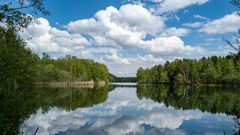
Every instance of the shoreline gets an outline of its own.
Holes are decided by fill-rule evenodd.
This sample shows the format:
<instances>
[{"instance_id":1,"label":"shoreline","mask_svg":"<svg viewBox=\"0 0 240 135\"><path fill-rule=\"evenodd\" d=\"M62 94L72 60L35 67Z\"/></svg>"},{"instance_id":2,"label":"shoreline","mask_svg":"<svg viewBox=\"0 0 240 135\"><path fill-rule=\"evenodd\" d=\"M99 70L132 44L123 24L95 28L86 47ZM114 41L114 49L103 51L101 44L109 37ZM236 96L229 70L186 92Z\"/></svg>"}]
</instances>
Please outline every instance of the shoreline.
<instances>
[{"instance_id":1,"label":"shoreline","mask_svg":"<svg viewBox=\"0 0 240 135\"><path fill-rule=\"evenodd\" d=\"M73 81L69 82L43 82L33 83L33 86L40 87L46 87L61 88L68 88L66 87L73 88L94 88L95 86L104 87L107 83L104 81L100 81L96 82L92 81Z\"/></svg>"},{"instance_id":2,"label":"shoreline","mask_svg":"<svg viewBox=\"0 0 240 135\"><path fill-rule=\"evenodd\" d=\"M198 86L196 87L201 86L229 86L236 87L240 87L240 85L238 84L178 84L164 83L137 83L137 85L164 85L179 86L189 86L193 87Z\"/></svg>"}]
</instances>

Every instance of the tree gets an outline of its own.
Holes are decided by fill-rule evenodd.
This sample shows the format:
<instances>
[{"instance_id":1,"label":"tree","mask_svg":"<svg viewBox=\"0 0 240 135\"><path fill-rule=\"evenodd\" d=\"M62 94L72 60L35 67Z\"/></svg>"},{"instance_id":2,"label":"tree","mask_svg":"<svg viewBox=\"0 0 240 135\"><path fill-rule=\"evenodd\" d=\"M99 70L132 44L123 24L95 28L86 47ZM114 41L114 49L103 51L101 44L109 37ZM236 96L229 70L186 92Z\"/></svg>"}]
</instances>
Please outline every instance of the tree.
<instances>
[{"instance_id":1,"label":"tree","mask_svg":"<svg viewBox=\"0 0 240 135\"><path fill-rule=\"evenodd\" d=\"M199 79L199 73L197 67L197 63L195 62L191 62L191 66L189 67L191 67L190 70L191 68L190 72L190 76L191 84L196 83L198 83Z\"/></svg>"},{"instance_id":2,"label":"tree","mask_svg":"<svg viewBox=\"0 0 240 135\"><path fill-rule=\"evenodd\" d=\"M222 64L223 68L222 72L223 72L224 75L233 74L234 74L234 63L232 59L227 59L225 60L224 60Z\"/></svg>"},{"instance_id":3,"label":"tree","mask_svg":"<svg viewBox=\"0 0 240 135\"><path fill-rule=\"evenodd\" d=\"M43 14L44 15L49 15L50 13L45 9L44 5L43 0L17 0L15 3L11 2L1 5L0 6L0 22L4 23L8 25L8 27L13 27L11 28L18 29L23 27L27 27L27 25L31 22L32 18L30 15L23 11L27 11L30 13L36 14L39 12Z\"/></svg>"},{"instance_id":4,"label":"tree","mask_svg":"<svg viewBox=\"0 0 240 135\"><path fill-rule=\"evenodd\" d=\"M160 83L169 83L169 79L166 71L164 71L160 73Z\"/></svg>"},{"instance_id":5,"label":"tree","mask_svg":"<svg viewBox=\"0 0 240 135\"><path fill-rule=\"evenodd\" d=\"M240 31L239 29L237 34L233 34L235 35L233 36L235 41L234 42L234 43L228 40L224 39L224 40L228 45L234 49L234 52L230 52L230 54L235 55L236 54L240 55Z\"/></svg>"},{"instance_id":6,"label":"tree","mask_svg":"<svg viewBox=\"0 0 240 135\"><path fill-rule=\"evenodd\" d=\"M144 75L144 70L141 66L137 71L137 82L140 83L144 83L144 77L143 79Z\"/></svg>"},{"instance_id":7,"label":"tree","mask_svg":"<svg viewBox=\"0 0 240 135\"><path fill-rule=\"evenodd\" d=\"M186 82L185 81L185 77L181 74L180 73L176 75L178 76L175 77L174 83L177 84L185 84Z\"/></svg>"},{"instance_id":8,"label":"tree","mask_svg":"<svg viewBox=\"0 0 240 135\"><path fill-rule=\"evenodd\" d=\"M212 61L207 60L207 61L204 62L202 69L201 78L202 76L202 81L207 84L215 83L217 78L217 72Z\"/></svg>"},{"instance_id":9,"label":"tree","mask_svg":"<svg viewBox=\"0 0 240 135\"><path fill-rule=\"evenodd\" d=\"M240 8L240 0L231 0L231 3L237 7Z\"/></svg>"},{"instance_id":10,"label":"tree","mask_svg":"<svg viewBox=\"0 0 240 135\"><path fill-rule=\"evenodd\" d=\"M22 42L21 38L17 35L13 29L7 29L7 30L1 27L0 28L0 57L0 85L8 86L16 84L23 84L29 83L32 81L34 74L34 66L38 58L36 55L31 52L31 50L25 48L25 46L24 42Z\"/></svg>"},{"instance_id":11,"label":"tree","mask_svg":"<svg viewBox=\"0 0 240 135\"><path fill-rule=\"evenodd\" d=\"M234 42L233 44L231 41L224 39L224 40L229 46L233 48L235 52L229 52L234 55L236 54L240 55L240 29L239 29L237 34L233 34L235 35L233 36L235 41ZM240 0L233 0L229 1L235 6L240 9ZM240 15L240 14L238 11L238 15Z\"/></svg>"},{"instance_id":12,"label":"tree","mask_svg":"<svg viewBox=\"0 0 240 135\"><path fill-rule=\"evenodd\" d=\"M190 61L185 59L184 59L180 66L180 70L184 78L184 82L187 83L188 83L189 79L190 71Z\"/></svg>"},{"instance_id":13,"label":"tree","mask_svg":"<svg viewBox=\"0 0 240 135\"><path fill-rule=\"evenodd\" d=\"M31 22L32 18L28 13L32 13L37 14L38 11L45 15L49 15L49 12L45 10L43 0L16 0L18 1L6 3L0 6L0 23L4 24L7 27L0 27L0 84L2 86L8 86L12 87L16 84L22 84L31 83L33 80L35 72L36 62L38 61L38 57L32 53L30 49L25 48L25 44L22 40L17 33L18 30L26 26Z\"/></svg>"}]
</instances>

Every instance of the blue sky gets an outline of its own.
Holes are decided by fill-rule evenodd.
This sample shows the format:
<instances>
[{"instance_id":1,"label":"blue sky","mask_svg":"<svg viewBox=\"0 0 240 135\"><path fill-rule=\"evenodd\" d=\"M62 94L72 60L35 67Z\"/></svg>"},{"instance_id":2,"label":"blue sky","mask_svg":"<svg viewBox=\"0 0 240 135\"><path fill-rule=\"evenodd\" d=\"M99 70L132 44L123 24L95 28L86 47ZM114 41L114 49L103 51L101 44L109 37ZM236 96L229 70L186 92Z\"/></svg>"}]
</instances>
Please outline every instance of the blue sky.
<instances>
[{"instance_id":1,"label":"blue sky","mask_svg":"<svg viewBox=\"0 0 240 135\"><path fill-rule=\"evenodd\" d=\"M229 0L136 0L126 0L122 1L118 0L59 0L55 1L51 0L45 0L46 9L52 14L50 16L34 15L35 21L27 28L20 33L23 38L27 39L33 37L31 40L27 40L27 46L40 54L45 51L55 58L63 57L68 54L75 55L81 58L93 59L98 62L105 63L109 68L110 72L119 76L135 76L136 70L140 67L150 67L157 64L162 64L167 60L173 60L177 58L200 58L204 56L220 55L223 56L228 54L231 49L223 42L222 38L232 39L232 35L240 28L240 17L236 14L237 8L230 4Z\"/></svg>"},{"instance_id":2,"label":"blue sky","mask_svg":"<svg viewBox=\"0 0 240 135\"><path fill-rule=\"evenodd\" d=\"M122 5L127 3L126 1L122 0L100 0L102 1L96 0L67 0L69 1L63 0L54 1L50 0L45 0L46 8L51 12L51 16L46 17L53 26L54 26L57 21L61 24L66 24L73 20L84 19L92 17L97 11L102 10L108 7L109 6L113 6L117 8L118 8ZM200 6L198 5L194 5L181 9L177 12L174 13L179 16L181 18L181 22L187 22L192 21L194 15L199 14L206 17L213 19L217 19L227 14L229 14L236 10L237 10L237 8L231 5L229 1L231 0L211 0L208 2ZM173 21L168 23L171 24L169 25L176 26L181 25L175 22L177 21ZM187 10L192 11L187 14L183 14L184 10Z\"/></svg>"}]
</instances>

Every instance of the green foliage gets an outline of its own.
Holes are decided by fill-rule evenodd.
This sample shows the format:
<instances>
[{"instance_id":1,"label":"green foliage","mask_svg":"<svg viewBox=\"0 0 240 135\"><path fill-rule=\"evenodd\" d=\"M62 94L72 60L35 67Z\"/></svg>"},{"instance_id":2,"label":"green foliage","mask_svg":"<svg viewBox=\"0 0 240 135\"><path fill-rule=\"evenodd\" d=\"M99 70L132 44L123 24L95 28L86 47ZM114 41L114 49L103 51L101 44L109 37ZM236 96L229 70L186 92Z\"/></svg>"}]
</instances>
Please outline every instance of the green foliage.
<instances>
[{"instance_id":1,"label":"green foliage","mask_svg":"<svg viewBox=\"0 0 240 135\"><path fill-rule=\"evenodd\" d=\"M167 73L168 72L164 71L160 73L160 78L159 82L162 83L168 83L169 81L169 77L168 79Z\"/></svg>"},{"instance_id":2,"label":"green foliage","mask_svg":"<svg viewBox=\"0 0 240 135\"><path fill-rule=\"evenodd\" d=\"M21 39L16 33L14 29L5 29L1 27L0 28L0 84L1 86L12 87L18 84L32 84L32 82L50 82L73 81L87 81L91 80L98 81L109 81L109 73L107 67L103 64L98 63L91 60L80 59L75 57L69 56L64 57L66 58L60 58L56 60L52 59L48 54L44 53L41 59L36 55L31 52L31 50L26 48L24 43Z\"/></svg>"},{"instance_id":3,"label":"green foliage","mask_svg":"<svg viewBox=\"0 0 240 135\"><path fill-rule=\"evenodd\" d=\"M118 77L112 74L109 74L110 78L110 81L113 82L136 82L137 80L137 78L135 77Z\"/></svg>"},{"instance_id":4,"label":"green foliage","mask_svg":"<svg viewBox=\"0 0 240 135\"><path fill-rule=\"evenodd\" d=\"M240 55L228 55L230 56L223 57L219 57L215 56L208 58L203 58L199 60L190 60L186 59L180 60L178 59L170 63L171 62L167 62L163 65L165 66L160 65L145 69L141 68L138 69L137 74L137 82L140 83L147 83L154 84L158 83L181 84L240 84Z\"/></svg>"},{"instance_id":5,"label":"green foliage","mask_svg":"<svg viewBox=\"0 0 240 135\"><path fill-rule=\"evenodd\" d=\"M175 77L175 81L173 81L177 84L185 84L184 76L180 73L176 75L178 76Z\"/></svg>"},{"instance_id":6,"label":"green foliage","mask_svg":"<svg viewBox=\"0 0 240 135\"><path fill-rule=\"evenodd\" d=\"M173 106L176 109L181 109L185 110L192 109L198 109L204 112L219 113L225 113L231 115L239 116L240 108L240 97L239 99L240 94L239 87L234 87L230 86L226 87L212 86L214 87L206 86L196 87L185 85L178 85L174 87L172 87L168 85L138 85L137 88L137 95L139 99L141 99L145 98L150 99L156 102L162 103Z\"/></svg>"},{"instance_id":7,"label":"green foliage","mask_svg":"<svg viewBox=\"0 0 240 135\"><path fill-rule=\"evenodd\" d=\"M51 82L72 81L91 81L89 80L98 81L106 81L106 83L109 79L109 75L108 68L103 64L98 63L91 60L81 59L78 58L73 56L74 57L70 56L69 55L63 58L55 59L57 60L51 59L51 58L48 54L44 53L43 56L39 61L35 68L36 72L35 81L38 82Z\"/></svg>"},{"instance_id":8,"label":"green foliage","mask_svg":"<svg viewBox=\"0 0 240 135\"><path fill-rule=\"evenodd\" d=\"M36 55L33 54L30 50L25 48L25 44L22 41L17 35L14 30L10 29L5 29L1 27L0 28L0 78L0 85L11 86L9 85L20 84L24 84L31 83L32 79L32 76L34 76L34 68L33 68L35 64L37 59L38 59Z\"/></svg>"},{"instance_id":9,"label":"green foliage","mask_svg":"<svg viewBox=\"0 0 240 135\"><path fill-rule=\"evenodd\" d=\"M45 9L44 5L43 0L17 0L15 1L9 2L2 5L0 5L0 22L3 23L16 30L17 29L24 27L28 27L26 26L31 22L32 18L32 17L25 12L27 8L27 11L36 14L38 12L42 13L44 15L49 15L50 13Z\"/></svg>"}]
</instances>

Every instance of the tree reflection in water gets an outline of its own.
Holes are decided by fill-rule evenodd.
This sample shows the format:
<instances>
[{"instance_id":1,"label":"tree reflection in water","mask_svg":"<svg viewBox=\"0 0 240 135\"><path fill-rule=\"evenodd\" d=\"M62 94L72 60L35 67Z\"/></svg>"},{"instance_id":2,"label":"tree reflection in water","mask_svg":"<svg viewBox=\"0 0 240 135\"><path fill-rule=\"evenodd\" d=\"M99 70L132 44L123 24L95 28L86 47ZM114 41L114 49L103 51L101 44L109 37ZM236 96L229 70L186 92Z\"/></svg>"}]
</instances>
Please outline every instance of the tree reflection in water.
<instances>
[{"instance_id":1,"label":"tree reflection in water","mask_svg":"<svg viewBox=\"0 0 240 135\"><path fill-rule=\"evenodd\" d=\"M61 108L67 110L74 110L80 108L90 107L94 105L102 103L107 100L108 96L108 92L114 89L113 85L110 87L101 87L92 89L80 88L77 89L75 88L27 88L29 89L24 88L16 90L7 90L3 88L0 88L0 109L1 107L0 116L0 135L14 135L19 134L19 127L25 119L27 119L31 114L35 113L40 108L46 112L52 107L57 106L55 107Z\"/></svg>"},{"instance_id":2,"label":"tree reflection in water","mask_svg":"<svg viewBox=\"0 0 240 135\"><path fill-rule=\"evenodd\" d=\"M185 110L192 109L198 109L202 111L202 112L221 113L227 113L225 114L236 116L232 119L234 119L235 126L233 130L234 135L239 135L240 133L240 88L235 88L228 86L219 87L204 86L200 87L186 86L181 85L173 87L171 87L168 85L138 85L137 88L137 95L139 99L141 99L145 98L150 99L156 102L163 103L166 105L170 105L174 107L176 109L181 109Z\"/></svg>"}]
</instances>

